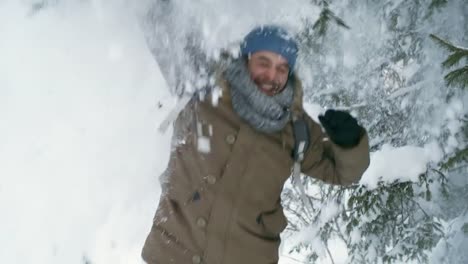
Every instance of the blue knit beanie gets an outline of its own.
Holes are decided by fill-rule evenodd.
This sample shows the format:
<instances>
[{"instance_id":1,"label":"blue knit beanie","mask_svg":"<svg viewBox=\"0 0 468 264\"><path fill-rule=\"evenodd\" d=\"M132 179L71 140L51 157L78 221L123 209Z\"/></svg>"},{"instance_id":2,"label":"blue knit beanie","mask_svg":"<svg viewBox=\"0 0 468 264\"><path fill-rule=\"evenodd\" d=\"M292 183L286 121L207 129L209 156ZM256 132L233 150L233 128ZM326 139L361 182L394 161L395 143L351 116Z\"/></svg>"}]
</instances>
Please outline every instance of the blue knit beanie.
<instances>
[{"instance_id":1,"label":"blue knit beanie","mask_svg":"<svg viewBox=\"0 0 468 264\"><path fill-rule=\"evenodd\" d=\"M254 53L258 51L269 51L277 53L284 57L287 61L290 69L290 73L294 72L293 71L297 56L298 48L297 44L293 38L286 30L278 26L272 25L264 25L256 28L246 35L241 45L241 56L248 55Z\"/></svg>"}]
</instances>

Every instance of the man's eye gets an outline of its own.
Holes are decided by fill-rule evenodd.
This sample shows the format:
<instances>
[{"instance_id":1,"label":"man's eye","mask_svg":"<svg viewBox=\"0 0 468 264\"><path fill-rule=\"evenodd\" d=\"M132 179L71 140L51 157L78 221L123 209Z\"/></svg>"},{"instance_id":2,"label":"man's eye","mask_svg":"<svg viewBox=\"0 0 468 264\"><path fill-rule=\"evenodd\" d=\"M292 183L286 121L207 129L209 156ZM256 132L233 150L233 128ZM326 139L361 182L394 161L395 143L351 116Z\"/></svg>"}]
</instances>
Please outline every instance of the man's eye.
<instances>
[{"instance_id":1,"label":"man's eye","mask_svg":"<svg viewBox=\"0 0 468 264\"><path fill-rule=\"evenodd\" d=\"M281 68L278 68L278 72L282 74L287 74L289 70L283 67L279 67Z\"/></svg>"}]
</instances>

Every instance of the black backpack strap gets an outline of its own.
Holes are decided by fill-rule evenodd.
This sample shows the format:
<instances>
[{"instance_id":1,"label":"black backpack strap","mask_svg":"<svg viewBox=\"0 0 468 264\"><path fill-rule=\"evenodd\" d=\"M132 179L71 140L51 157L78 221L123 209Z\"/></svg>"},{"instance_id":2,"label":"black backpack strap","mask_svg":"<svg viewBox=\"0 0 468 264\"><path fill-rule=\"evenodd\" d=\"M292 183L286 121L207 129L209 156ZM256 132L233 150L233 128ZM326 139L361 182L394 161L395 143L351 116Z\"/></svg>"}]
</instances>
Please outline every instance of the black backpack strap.
<instances>
[{"instance_id":1,"label":"black backpack strap","mask_svg":"<svg viewBox=\"0 0 468 264\"><path fill-rule=\"evenodd\" d=\"M295 162L299 162L300 163L304 159L304 155L310 145L310 134L308 125L304 118L300 117L298 118L294 118L292 123L293 125L293 130L295 142L293 151L292 156Z\"/></svg>"},{"instance_id":2,"label":"black backpack strap","mask_svg":"<svg viewBox=\"0 0 468 264\"><path fill-rule=\"evenodd\" d=\"M310 145L310 133L309 128L305 119L301 116L299 117L294 117L292 123L295 142L292 157L294 160L294 164L292 170L292 184L299 190L299 194L304 205L311 204L305 193L304 187L300 180L301 168L301 163L303 160L306 152Z\"/></svg>"}]
</instances>

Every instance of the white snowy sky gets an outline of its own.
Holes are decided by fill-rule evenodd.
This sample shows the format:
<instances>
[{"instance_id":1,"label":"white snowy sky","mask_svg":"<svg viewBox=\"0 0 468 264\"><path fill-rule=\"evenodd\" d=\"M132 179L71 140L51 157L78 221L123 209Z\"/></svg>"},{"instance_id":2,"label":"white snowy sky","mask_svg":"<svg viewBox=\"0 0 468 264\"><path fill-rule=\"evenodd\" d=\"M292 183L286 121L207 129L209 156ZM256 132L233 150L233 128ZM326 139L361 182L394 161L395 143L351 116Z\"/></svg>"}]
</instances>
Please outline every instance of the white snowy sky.
<instances>
[{"instance_id":1,"label":"white snowy sky","mask_svg":"<svg viewBox=\"0 0 468 264\"><path fill-rule=\"evenodd\" d=\"M123 4L110 5L108 1L77 2L50 8L35 14L28 12L26 2L0 1L0 262L30 264L81 263L84 254L95 263L140 263L140 249L149 230L160 192L158 178L167 163L171 130L163 134L157 133L157 127L175 103L146 44L137 22ZM372 162L361 183L375 187L378 178L391 181L404 175L411 180L425 170L426 163L440 159L443 152L436 145L430 144L426 147L409 146L401 148L386 146L372 154ZM206 26L205 33L210 47L223 45L216 34L231 27L230 23L237 14L233 11L215 21L219 27ZM229 40L240 36L256 21L252 18L233 30ZM320 106L308 104L307 108L313 116L322 111ZM300 255L281 258L281 263L299 263L289 257L300 259ZM261 22L269 21L270 16L262 13L257 19ZM259 1L254 8L261 8L267 1ZM229 6L217 6L214 10L229 9ZM251 1L241 1L240 5L248 6ZM297 26L299 21L289 20L292 26ZM205 0L206 4L217 3ZM158 101L164 105L158 108Z\"/></svg>"}]
</instances>

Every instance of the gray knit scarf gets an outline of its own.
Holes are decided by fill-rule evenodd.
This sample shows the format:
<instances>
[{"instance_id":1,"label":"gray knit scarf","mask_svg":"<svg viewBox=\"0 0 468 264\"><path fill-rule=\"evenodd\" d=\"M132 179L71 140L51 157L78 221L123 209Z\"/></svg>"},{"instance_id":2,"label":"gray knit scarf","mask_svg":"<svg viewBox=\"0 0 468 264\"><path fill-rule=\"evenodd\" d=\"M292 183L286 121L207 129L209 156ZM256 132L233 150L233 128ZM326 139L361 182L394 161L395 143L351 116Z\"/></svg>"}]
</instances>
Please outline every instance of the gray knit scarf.
<instances>
[{"instance_id":1,"label":"gray knit scarf","mask_svg":"<svg viewBox=\"0 0 468 264\"><path fill-rule=\"evenodd\" d=\"M273 96L266 95L260 91L256 84L252 80L248 71L247 66L243 58L240 58L233 61L227 68L224 75L229 84L233 109L246 122L255 129L261 132L270 133L278 132L283 129L290 119L290 109L293 101L294 93L294 89L291 79L287 82L286 87L282 92Z\"/></svg>"}]
</instances>

